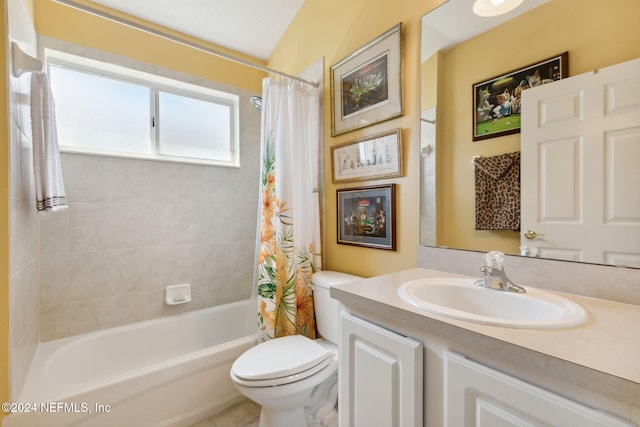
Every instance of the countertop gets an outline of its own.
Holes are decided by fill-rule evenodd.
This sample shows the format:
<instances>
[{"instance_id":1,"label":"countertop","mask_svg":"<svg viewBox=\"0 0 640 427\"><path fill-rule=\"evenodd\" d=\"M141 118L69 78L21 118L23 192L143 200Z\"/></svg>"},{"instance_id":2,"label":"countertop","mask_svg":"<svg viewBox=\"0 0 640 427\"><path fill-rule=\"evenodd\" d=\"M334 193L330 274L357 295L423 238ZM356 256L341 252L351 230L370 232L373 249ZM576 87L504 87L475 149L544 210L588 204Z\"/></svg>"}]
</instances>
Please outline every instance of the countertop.
<instances>
[{"instance_id":1,"label":"countertop","mask_svg":"<svg viewBox=\"0 0 640 427\"><path fill-rule=\"evenodd\" d=\"M356 281L331 288L331 297L341 301L345 306L371 313L378 317L393 319L448 340L461 340L476 347L480 346L489 352L499 352L519 358L544 370L547 374L561 378L635 407L640 407L640 306L615 302L553 291L579 304L587 311L589 318L585 323L573 327L557 329L522 329L487 325L453 319L424 311L405 302L397 295L398 287L411 280L442 277L469 277L445 272L420 268L415 268L398 272Z\"/></svg>"}]
</instances>

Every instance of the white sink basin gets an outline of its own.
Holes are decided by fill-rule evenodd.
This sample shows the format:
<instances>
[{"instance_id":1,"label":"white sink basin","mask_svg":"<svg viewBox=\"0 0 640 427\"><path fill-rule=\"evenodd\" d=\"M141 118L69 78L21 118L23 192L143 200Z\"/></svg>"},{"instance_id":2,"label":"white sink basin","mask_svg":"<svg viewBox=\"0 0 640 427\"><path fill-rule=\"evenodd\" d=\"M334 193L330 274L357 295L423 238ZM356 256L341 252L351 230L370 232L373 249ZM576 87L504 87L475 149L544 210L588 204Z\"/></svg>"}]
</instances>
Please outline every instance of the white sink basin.
<instances>
[{"instance_id":1,"label":"white sink basin","mask_svg":"<svg viewBox=\"0 0 640 427\"><path fill-rule=\"evenodd\" d=\"M583 323L588 317L584 309L574 302L555 294L532 288L526 288L527 293L517 293L494 290L476 286L474 279L452 278L438 278L436 279L421 279L405 283L397 290L400 298L418 308L437 314L457 319L486 324L517 328L560 328L573 326Z\"/></svg>"}]
</instances>

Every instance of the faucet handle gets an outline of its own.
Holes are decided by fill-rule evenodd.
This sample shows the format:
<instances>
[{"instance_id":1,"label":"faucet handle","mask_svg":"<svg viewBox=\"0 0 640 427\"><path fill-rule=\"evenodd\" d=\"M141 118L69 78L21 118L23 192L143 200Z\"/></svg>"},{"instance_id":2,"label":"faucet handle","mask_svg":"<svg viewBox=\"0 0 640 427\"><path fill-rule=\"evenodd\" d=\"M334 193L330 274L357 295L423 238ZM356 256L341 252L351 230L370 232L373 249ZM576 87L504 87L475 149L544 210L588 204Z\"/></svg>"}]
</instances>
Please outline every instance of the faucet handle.
<instances>
[{"instance_id":1,"label":"faucet handle","mask_svg":"<svg viewBox=\"0 0 640 427\"><path fill-rule=\"evenodd\" d=\"M502 269L504 260L504 253L497 251L490 251L484 255L484 259L486 264L486 266L495 268Z\"/></svg>"}]
</instances>

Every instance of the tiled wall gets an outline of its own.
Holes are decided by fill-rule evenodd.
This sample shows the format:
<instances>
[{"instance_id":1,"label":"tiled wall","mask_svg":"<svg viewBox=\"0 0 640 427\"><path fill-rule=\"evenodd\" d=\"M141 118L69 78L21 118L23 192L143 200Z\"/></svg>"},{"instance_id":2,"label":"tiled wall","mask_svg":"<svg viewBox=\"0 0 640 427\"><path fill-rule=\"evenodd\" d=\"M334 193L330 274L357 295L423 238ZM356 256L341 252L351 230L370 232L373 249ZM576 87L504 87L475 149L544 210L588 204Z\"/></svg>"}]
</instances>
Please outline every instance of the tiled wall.
<instances>
[{"instance_id":1,"label":"tiled wall","mask_svg":"<svg viewBox=\"0 0 640 427\"><path fill-rule=\"evenodd\" d=\"M260 112L250 105L249 100L253 93L97 51L55 40L40 37L40 45L185 81L240 95L240 169L67 153L62 153L62 166L69 206L69 210L39 215L39 266L40 288L39 313L41 342L105 328L247 298L251 296L255 246L259 173L260 131ZM192 303L171 307L164 304L164 287L189 282L192 286Z\"/></svg>"},{"instance_id":2,"label":"tiled wall","mask_svg":"<svg viewBox=\"0 0 640 427\"><path fill-rule=\"evenodd\" d=\"M211 87L240 95L241 134L240 138L241 168L232 168L66 153L62 154L63 173L69 205L69 210L41 216L40 225L40 266L41 288L40 298L41 340L45 341L186 311L222 304L251 297L256 234L258 199L260 136L260 112L250 105L249 99L253 94L239 89L208 83ZM164 287L189 282L192 288L192 302L170 307L164 303ZM155 70L158 74L190 81L188 77L164 70ZM123 61L103 53L84 52L112 62ZM48 47L57 42L46 40Z\"/></svg>"},{"instance_id":3,"label":"tiled wall","mask_svg":"<svg viewBox=\"0 0 640 427\"><path fill-rule=\"evenodd\" d=\"M38 218L35 207L35 191L33 174L30 109L30 73L25 73L20 78L10 75L9 113L10 117L10 281L10 392L12 398L17 398L17 394L21 388L39 341L38 280ZM22 50L32 55L36 55L36 36L31 17L21 0L10 0L7 2L9 39L18 42Z\"/></svg>"},{"instance_id":4,"label":"tiled wall","mask_svg":"<svg viewBox=\"0 0 640 427\"><path fill-rule=\"evenodd\" d=\"M235 169L73 154L62 154L64 179L70 204L67 211L41 217L41 339L45 341L179 312L211 306L246 298L251 295L255 245L258 176L256 143L249 141L242 146L248 152L242 169ZM192 289L192 303L171 307L164 304L164 286L190 282Z\"/></svg>"}]
</instances>

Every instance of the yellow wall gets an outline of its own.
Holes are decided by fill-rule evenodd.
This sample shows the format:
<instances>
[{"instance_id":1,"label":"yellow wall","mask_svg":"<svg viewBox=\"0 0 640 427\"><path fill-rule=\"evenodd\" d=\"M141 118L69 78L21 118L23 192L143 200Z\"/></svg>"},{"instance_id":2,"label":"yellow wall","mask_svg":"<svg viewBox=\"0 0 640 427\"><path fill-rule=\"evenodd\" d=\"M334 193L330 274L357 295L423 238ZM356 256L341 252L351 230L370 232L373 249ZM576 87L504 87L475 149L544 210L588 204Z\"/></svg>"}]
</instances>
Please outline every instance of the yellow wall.
<instances>
[{"instance_id":1,"label":"yellow wall","mask_svg":"<svg viewBox=\"0 0 640 427\"><path fill-rule=\"evenodd\" d=\"M7 48L6 6L4 0L0 12L0 29L4 35L4 39L0 46L0 81L4 82L0 86L0 112L0 166L0 215L0 350L0 402L7 402L9 398L9 304L10 299L9 290L9 176L9 136L7 102L8 97L7 54ZM0 411L0 423L6 414Z\"/></svg>"},{"instance_id":2,"label":"yellow wall","mask_svg":"<svg viewBox=\"0 0 640 427\"><path fill-rule=\"evenodd\" d=\"M261 81L264 76L264 72L224 60L207 53L184 46L135 29L100 18L57 3L51 0L33 0L35 11L35 26L38 34L82 45L178 71L246 89L257 93L261 93ZM230 50L176 33L172 33L214 49L264 66L264 62ZM143 24L168 32L169 30L141 21ZM105 9L117 15L123 15L108 9Z\"/></svg>"},{"instance_id":3,"label":"yellow wall","mask_svg":"<svg viewBox=\"0 0 640 427\"><path fill-rule=\"evenodd\" d=\"M349 0L306 0L298 14L269 60L269 67L296 74L320 58L325 57L324 124L324 151L325 229L324 268L369 276L415 267L419 240L419 128L420 96L419 76L420 23L421 16L441 3L443 0ZM361 185L376 185L393 182L397 184L396 213L397 248L395 252L336 244L336 190L360 185L356 183L335 185L331 181L330 147L386 130L402 128L403 147L404 177L390 180L381 180L366 182ZM404 69L403 116L399 118L331 138L330 67L399 22L403 23L404 37Z\"/></svg>"},{"instance_id":4,"label":"yellow wall","mask_svg":"<svg viewBox=\"0 0 640 427\"><path fill-rule=\"evenodd\" d=\"M578 8L574 0L553 0L548 3L491 31L462 44L441 56L442 70L438 93L446 100L438 121L439 143L439 195L442 199L438 235L438 244L450 247L482 250L499 249L509 253L518 253L519 234L512 231L474 231L475 209L474 180L471 160L474 155L488 156L520 150L520 134L473 142L471 122L473 109L471 87L475 83L563 52L569 51L569 74L575 75L640 57L640 25L636 22L640 12L640 2L636 0L618 0L607 2L596 0L581 0Z\"/></svg>"},{"instance_id":5,"label":"yellow wall","mask_svg":"<svg viewBox=\"0 0 640 427\"><path fill-rule=\"evenodd\" d=\"M437 103L438 85L437 87L438 75L438 61L441 54L438 52L421 64L420 86L421 90L420 100L421 98L420 110L421 112L428 108L436 107Z\"/></svg>"}]
</instances>

